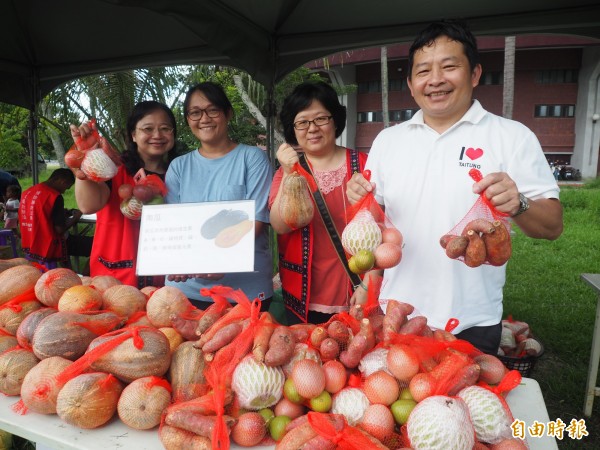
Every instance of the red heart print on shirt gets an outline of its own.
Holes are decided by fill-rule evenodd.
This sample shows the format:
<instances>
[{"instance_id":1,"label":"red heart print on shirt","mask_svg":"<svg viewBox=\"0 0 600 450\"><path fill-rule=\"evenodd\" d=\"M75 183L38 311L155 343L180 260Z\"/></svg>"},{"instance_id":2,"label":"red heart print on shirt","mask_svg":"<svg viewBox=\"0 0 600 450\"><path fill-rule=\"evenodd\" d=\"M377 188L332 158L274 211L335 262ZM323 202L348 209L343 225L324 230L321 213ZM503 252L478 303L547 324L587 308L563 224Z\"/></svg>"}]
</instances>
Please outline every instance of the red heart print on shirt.
<instances>
[{"instance_id":1,"label":"red heart print on shirt","mask_svg":"<svg viewBox=\"0 0 600 450\"><path fill-rule=\"evenodd\" d=\"M482 149L480 148L475 149L473 148L468 148L465 153L471 160L475 160L481 157L484 153Z\"/></svg>"}]
</instances>

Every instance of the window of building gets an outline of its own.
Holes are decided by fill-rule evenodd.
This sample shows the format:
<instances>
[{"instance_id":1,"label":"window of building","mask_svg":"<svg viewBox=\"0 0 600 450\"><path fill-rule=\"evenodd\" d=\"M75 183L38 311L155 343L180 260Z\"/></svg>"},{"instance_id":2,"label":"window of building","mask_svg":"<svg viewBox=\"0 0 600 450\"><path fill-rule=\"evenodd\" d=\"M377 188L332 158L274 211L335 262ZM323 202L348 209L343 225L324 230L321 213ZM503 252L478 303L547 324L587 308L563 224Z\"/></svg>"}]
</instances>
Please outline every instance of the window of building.
<instances>
[{"instance_id":1,"label":"window of building","mask_svg":"<svg viewBox=\"0 0 600 450\"><path fill-rule=\"evenodd\" d=\"M379 122L383 122L382 113L381 111L369 111L365 112L358 112L357 121L359 123Z\"/></svg>"},{"instance_id":2,"label":"window of building","mask_svg":"<svg viewBox=\"0 0 600 450\"><path fill-rule=\"evenodd\" d=\"M400 78L398 79L390 79L389 82L389 91L399 91L406 90L407 88L406 79L404 78Z\"/></svg>"},{"instance_id":3,"label":"window of building","mask_svg":"<svg viewBox=\"0 0 600 450\"><path fill-rule=\"evenodd\" d=\"M574 117L575 113L575 105L535 105L535 117L544 118Z\"/></svg>"},{"instance_id":4,"label":"window of building","mask_svg":"<svg viewBox=\"0 0 600 450\"><path fill-rule=\"evenodd\" d=\"M503 76L504 76L503 72L485 72L481 75L479 84L482 85L502 85L503 83Z\"/></svg>"},{"instance_id":5,"label":"window of building","mask_svg":"<svg viewBox=\"0 0 600 450\"><path fill-rule=\"evenodd\" d=\"M358 93L369 93L380 92L381 90L381 82L379 81L364 81L358 83Z\"/></svg>"},{"instance_id":6,"label":"window of building","mask_svg":"<svg viewBox=\"0 0 600 450\"><path fill-rule=\"evenodd\" d=\"M390 120L392 122L402 122L408 120L410 120L413 116L418 110L419 109L403 109L401 110L393 110L389 112Z\"/></svg>"},{"instance_id":7,"label":"window of building","mask_svg":"<svg viewBox=\"0 0 600 450\"><path fill-rule=\"evenodd\" d=\"M574 69L554 69L552 70L544 70L536 72L536 82L542 84L550 84L573 83L577 83L578 75L578 71Z\"/></svg>"}]
</instances>

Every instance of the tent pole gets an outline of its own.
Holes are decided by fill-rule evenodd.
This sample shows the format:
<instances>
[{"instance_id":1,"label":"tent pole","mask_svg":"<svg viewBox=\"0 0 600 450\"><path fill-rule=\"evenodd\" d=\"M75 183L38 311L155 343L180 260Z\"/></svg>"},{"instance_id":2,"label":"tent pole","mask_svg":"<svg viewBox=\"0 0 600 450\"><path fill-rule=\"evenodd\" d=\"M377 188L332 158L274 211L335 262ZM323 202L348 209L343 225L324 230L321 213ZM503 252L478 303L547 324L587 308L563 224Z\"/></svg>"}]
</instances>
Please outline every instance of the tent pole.
<instances>
[{"instance_id":1,"label":"tent pole","mask_svg":"<svg viewBox=\"0 0 600 450\"><path fill-rule=\"evenodd\" d=\"M37 184L39 180L37 157L38 136L37 131L38 127L37 112L39 104L39 94L40 90L39 83L39 77L37 71L34 70L32 84L32 104L29 112L28 139L33 181L33 185Z\"/></svg>"}]
</instances>

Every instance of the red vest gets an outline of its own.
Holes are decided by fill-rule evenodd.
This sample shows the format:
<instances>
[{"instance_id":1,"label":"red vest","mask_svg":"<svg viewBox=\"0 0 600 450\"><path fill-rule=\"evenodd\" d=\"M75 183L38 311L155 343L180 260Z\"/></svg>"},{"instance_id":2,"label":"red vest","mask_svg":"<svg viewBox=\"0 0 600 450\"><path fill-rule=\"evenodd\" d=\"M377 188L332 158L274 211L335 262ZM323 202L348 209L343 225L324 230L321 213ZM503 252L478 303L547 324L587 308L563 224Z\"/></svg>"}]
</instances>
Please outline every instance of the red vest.
<instances>
[{"instance_id":1,"label":"red vest","mask_svg":"<svg viewBox=\"0 0 600 450\"><path fill-rule=\"evenodd\" d=\"M314 242L313 226L310 224L303 228L278 236L279 268L282 285L286 287L282 292L285 306L306 322L310 300L312 257L312 251ZM347 179L349 180L354 173L362 171L366 162L367 154L354 150L347 150L346 154L347 166ZM351 289L351 283L348 281L348 289ZM319 213L315 207L315 215ZM342 230L337 230L340 235Z\"/></svg>"},{"instance_id":2,"label":"red vest","mask_svg":"<svg viewBox=\"0 0 600 450\"><path fill-rule=\"evenodd\" d=\"M19 214L23 250L30 258L41 263L48 261L66 260L66 243L64 237L55 231L51 215L56 200L61 194L44 183L40 183L22 192Z\"/></svg>"},{"instance_id":3,"label":"red vest","mask_svg":"<svg viewBox=\"0 0 600 450\"><path fill-rule=\"evenodd\" d=\"M121 165L116 175L111 181L111 193L107 203L97 214L97 220L90 260L90 276L110 275L115 277L125 284L140 288L149 285L160 287L164 284L164 277L139 277L135 274L140 227L140 221L128 219L120 211L121 200L118 195L118 189L123 184L135 185L133 177L128 174L124 165Z\"/></svg>"}]
</instances>

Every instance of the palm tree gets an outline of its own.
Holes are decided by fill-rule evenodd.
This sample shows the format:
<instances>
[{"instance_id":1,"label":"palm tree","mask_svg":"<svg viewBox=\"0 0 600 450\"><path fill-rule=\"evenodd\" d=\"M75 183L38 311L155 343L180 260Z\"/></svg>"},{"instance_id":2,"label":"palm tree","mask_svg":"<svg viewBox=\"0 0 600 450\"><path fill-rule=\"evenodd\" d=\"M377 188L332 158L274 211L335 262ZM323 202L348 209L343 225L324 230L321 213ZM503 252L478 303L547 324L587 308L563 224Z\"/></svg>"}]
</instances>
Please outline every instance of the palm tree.
<instances>
[{"instance_id":1,"label":"palm tree","mask_svg":"<svg viewBox=\"0 0 600 450\"><path fill-rule=\"evenodd\" d=\"M506 36L505 41L504 77L503 92L503 115L505 118L512 119L514 103L514 84L516 40L515 36Z\"/></svg>"},{"instance_id":2,"label":"palm tree","mask_svg":"<svg viewBox=\"0 0 600 450\"><path fill-rule=\"evenodd\" d=\"M388 92L389 84L388 75L387 52L387 47L382 45L381 50L381 82L382 102L382 106L383 124L384 128L388 128L390 124L389 115L389 97Z\"/></svg>"}]
</instances>

